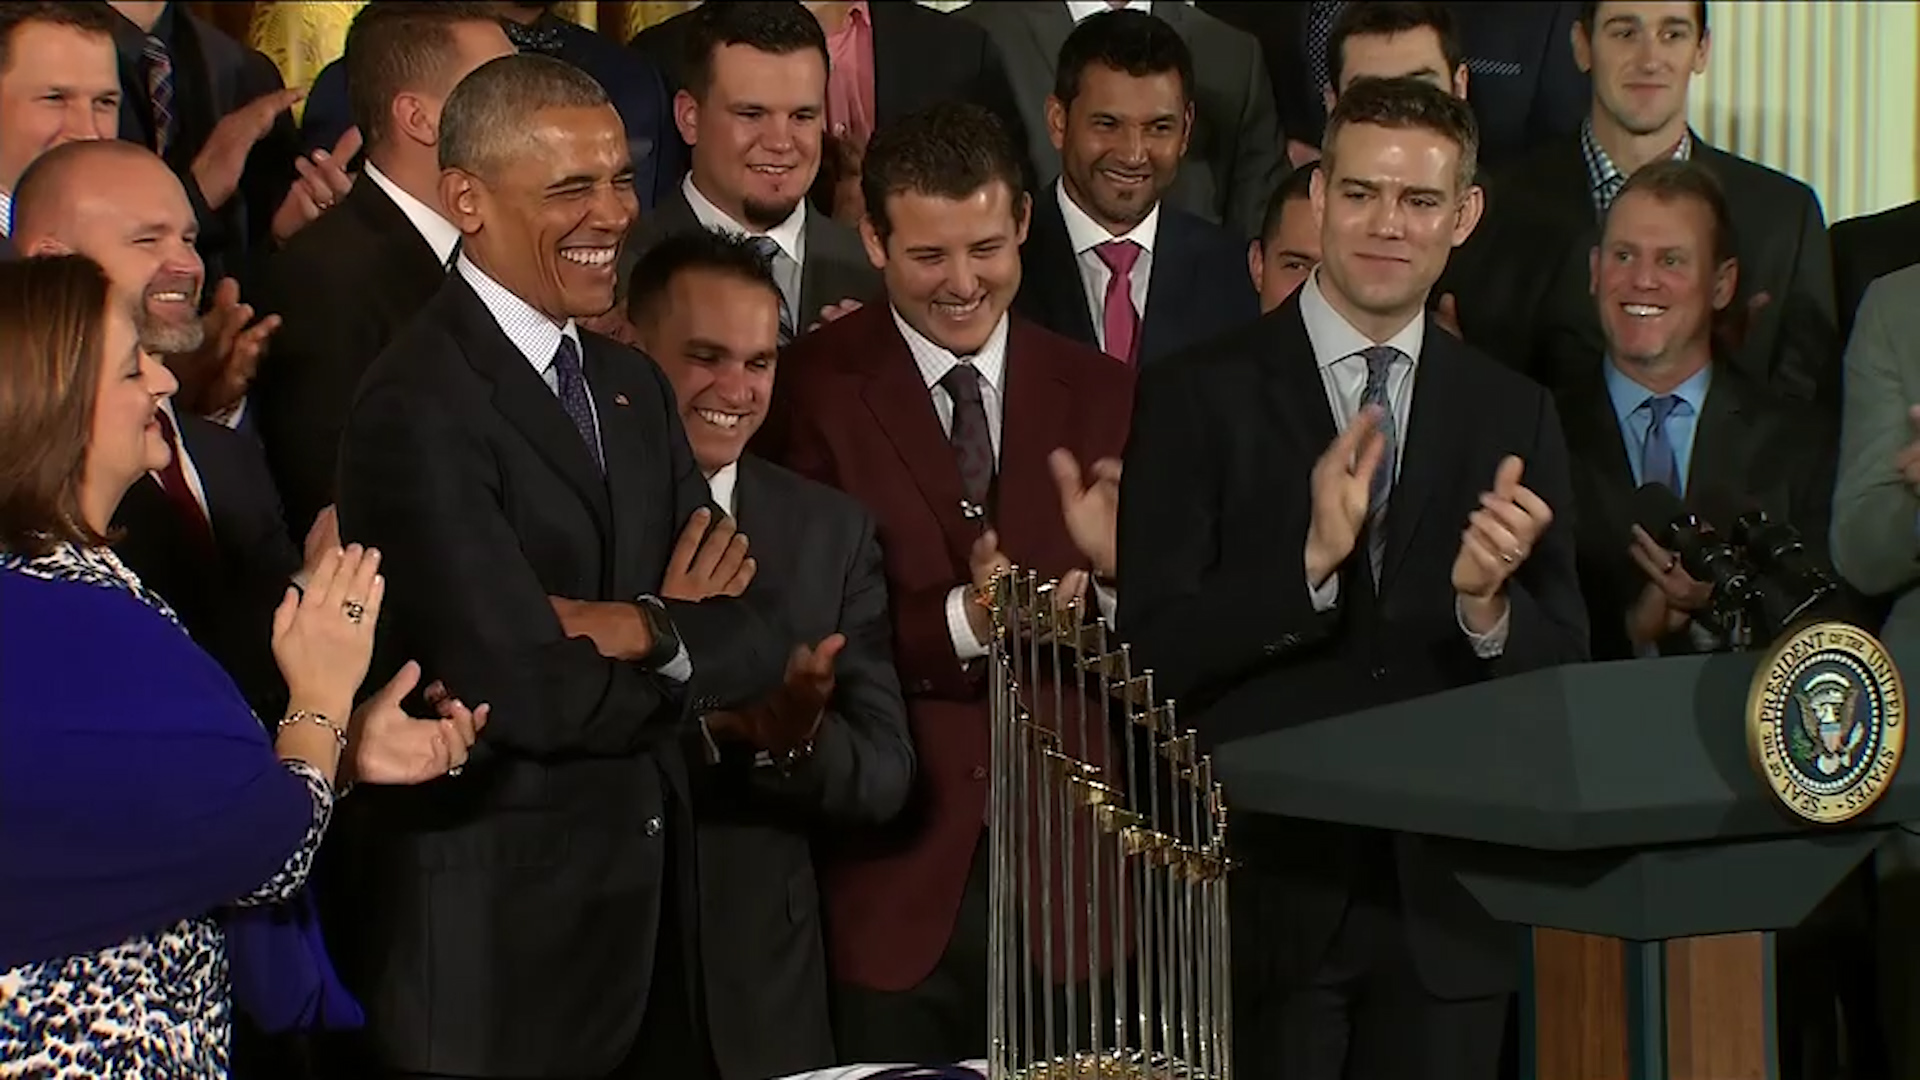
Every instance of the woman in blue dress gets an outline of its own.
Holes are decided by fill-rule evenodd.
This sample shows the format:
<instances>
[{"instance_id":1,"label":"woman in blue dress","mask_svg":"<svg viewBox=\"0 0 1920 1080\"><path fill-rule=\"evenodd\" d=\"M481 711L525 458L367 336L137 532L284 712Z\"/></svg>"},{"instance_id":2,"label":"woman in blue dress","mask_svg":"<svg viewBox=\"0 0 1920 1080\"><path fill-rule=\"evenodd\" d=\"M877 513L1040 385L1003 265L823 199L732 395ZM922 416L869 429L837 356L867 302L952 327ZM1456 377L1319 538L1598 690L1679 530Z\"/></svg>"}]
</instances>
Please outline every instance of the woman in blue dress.
<instances>
[{"instance_id":1,"label":"woman in blue dress","mask_svg":"<svg viewBox=\"0 0 1920 1080\"><path fill-rule=\"evenodd\" d=\"M272 624L272 650L290 693L289 710L270 737L224 671L187 636L162 598L152 595L110 551L110 521L127 488L169 461L155 411L177 386L165 366L139 349L135 298L114 295L101 268L81 256L0 263L0 1077L142 1077L212 1080L226 1077L233 1002L268 1030L356 1024L359 1010L333 977L303 887L343 783L425 783L461 765L486 714L434 691L438 720L414 720L398 704L420 677L414 664L356 709L383 593L378 552L353 547L330 553L302 592L290 589Z\"/></svg>"}]
</instances>

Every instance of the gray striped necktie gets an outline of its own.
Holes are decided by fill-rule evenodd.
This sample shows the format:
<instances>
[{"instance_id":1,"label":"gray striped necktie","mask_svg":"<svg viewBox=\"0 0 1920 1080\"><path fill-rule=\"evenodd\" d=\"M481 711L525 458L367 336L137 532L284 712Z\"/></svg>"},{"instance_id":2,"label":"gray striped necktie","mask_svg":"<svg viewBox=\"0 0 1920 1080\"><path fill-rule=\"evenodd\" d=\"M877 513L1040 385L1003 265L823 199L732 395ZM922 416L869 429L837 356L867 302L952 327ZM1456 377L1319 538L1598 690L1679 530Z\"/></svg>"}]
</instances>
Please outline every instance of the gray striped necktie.
<instances>
[{"instance_id":1,"label":"gray striped necktie","mask_svg":"<svg viewBox=\"0 0 1920 1080\"><path fill-rule=\"evenodd\" d=\"M1397 421L1389 392L1389 382L1393 367L1405 354L1391 346L1371 346L1360 353L1367 366L1367 379L1360 407L1378 406L1380 410L1379 430L1384 440L1384 449L1378 465L1371 478L1367 522L1369 559L1376 591L1379 588L1387 538L1386 515L1396 471L1398 451Z\"/></svg>"}]
</instances>

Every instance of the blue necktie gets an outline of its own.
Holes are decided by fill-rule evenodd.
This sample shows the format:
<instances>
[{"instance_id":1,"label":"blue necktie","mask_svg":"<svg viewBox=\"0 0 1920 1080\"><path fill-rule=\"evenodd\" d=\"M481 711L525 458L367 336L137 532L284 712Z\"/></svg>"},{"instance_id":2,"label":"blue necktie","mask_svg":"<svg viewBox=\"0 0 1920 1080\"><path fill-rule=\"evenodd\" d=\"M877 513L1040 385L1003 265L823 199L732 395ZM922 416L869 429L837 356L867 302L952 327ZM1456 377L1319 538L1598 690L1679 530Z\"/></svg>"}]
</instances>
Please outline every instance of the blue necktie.
<instances>
[{"instance_id":1,"label":"blue necktie","mask_svg":"<svg viewBox=\"0 0 1920 1080\"><path fill-rule=\"evenodd\" d=\"M774 272L777 279L778 260L782 253L778 243L769 236L761 235L750 238L749 244L759 255L767 261L770 272ZM784 346L793 339L795 332L794 322L782 289L781 296L778 345Z\"/></svg>"},{"instance_id":2,"label":"blue necktie","mask_svg":"<svg viewBox=\"0 0 1920 1080\"><path fill-rule=\"evenodd\" d=\"M1664 485L1676 495L1684 494L1676 456L1667 427L1667 420L1683 400L1671 395L1649 396L1641 406L1650 412L1651 422L1642 448L1641 467L1641 484L1656 483Z\"/></svg>"},{"instance_id":3,"label":"blue necktie","mask_svg":"<svg viewBox=\"0 0 1920 1080\"><path fill-rule=\"evenodd\" d=\"M572 337L563 336L552 364L556 377L556 389L561 405L583 440L597 468L604 473L604 462L595 424L587 385L581 363L578 347Z\"/></svg>"},{"instance_id":4,"label":"blue necktie","mask_svg":"<svg viewBox=\"0 0 1920 1080\"><path fill-rule=\"evenodd\" d=\"M1389 380L1393 366L1404 354L1393 346L1372 346L1360 352L1367 365L1367 380L1360 407L1377 406L1380 411L1379 429L1384 441L1384 449L1379 463L1371 478L1367 525L1369 556L1376 590L1379 586L1386 545L1386 524L1384 520L1396 471L1398 437L1396 416L1388 392Z\"/></svg>"}]
</instances>

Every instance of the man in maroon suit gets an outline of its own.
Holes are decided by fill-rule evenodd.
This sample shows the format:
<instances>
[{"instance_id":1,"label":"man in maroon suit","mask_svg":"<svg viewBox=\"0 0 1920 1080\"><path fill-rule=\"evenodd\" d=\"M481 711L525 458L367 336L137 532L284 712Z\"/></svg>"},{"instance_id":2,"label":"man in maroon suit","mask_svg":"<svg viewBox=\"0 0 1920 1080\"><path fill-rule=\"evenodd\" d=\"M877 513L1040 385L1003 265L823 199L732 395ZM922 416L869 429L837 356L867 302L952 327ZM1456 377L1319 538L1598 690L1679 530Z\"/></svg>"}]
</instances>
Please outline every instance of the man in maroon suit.
<instances>
[{"instance_id":1,"label":"man in maroon suit","mask_svg":"<svg viewBox=\"0 0 1920 1080\"><path fill-rule=\"evenodd\" d=\"M920 763L916 795L888 833L847 842L823 867L837 1043L843 1061L940 1063L983 1057L987 1038L987 869L985 825L991 765L986 670L990 623L976 591L1000 569L1014 564L1093 595L1110 614L1119 462L1130 414L1134 372L1107 356L1008 314L1019 285L1029 207L1014 146L996 118L978 106L952 102L902 119L875 135L864 160L862 241L884 278L888 304L872 304L798 340L786 352L767 431L770 457L857 497L877 520L891 602L896 659Z\"/></svg>"}]
</instances>

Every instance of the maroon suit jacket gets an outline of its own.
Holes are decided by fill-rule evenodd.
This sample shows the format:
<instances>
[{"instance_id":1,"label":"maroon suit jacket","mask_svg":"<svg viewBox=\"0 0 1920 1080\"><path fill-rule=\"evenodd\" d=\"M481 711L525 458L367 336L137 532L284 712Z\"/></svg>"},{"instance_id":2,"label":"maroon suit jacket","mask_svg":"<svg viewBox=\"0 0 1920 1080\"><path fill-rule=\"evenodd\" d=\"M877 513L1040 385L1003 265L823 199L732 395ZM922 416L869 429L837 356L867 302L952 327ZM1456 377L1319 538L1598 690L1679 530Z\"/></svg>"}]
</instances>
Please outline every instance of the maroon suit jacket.
<instances>
[{"instance_id":1,"label":"maroon suit jacket","mask_svg":"<svg viewBox=\"0 0 1920 1080\"><path fill-rule=\"evenodd\" d=\"M975 847L982 840L991 764L985 660L961 665L952 646L945 610L950 589L969 580L968 553L982 526L962 514L963 487L955 457L927 389L887 304L873 304L802 337L782 354L773 410L764 431L768 453L796 471L855 496L876 519L884 557L899 673L920 765L910 806L884 834L822 851L830 965L837 981L888 992L910 989L932 972L952 933ZM1086 564L1066 530L1047 455L1057 447L1069 448L1085 463L1122 453L1131 414L1133 370L1096 351L1013 316L1008 336L999 477L992 519L1007 557L1049 579Z\"/></svg>"}]
</instances>

